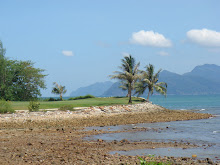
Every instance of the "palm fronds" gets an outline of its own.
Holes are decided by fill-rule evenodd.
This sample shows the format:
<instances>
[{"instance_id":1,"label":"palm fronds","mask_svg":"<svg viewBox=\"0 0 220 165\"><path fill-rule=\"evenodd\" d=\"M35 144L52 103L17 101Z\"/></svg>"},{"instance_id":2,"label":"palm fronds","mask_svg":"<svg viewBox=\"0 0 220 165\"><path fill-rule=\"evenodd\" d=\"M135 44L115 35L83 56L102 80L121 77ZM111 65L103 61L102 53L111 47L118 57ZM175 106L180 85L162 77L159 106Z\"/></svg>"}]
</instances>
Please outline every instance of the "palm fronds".
<instances>
[{"instance_id":1,"label":"palm fronds","mask_svg":"<svg viewBox=\"0 0 220 165\"><path fill-rule=\"evenodd\" d=\"M167 90L167 83L163 82L158 82L159 80L159 75L161 71L161 69L159 70L154 74L154 70L155 70L154 66L151 64L150 64L145 67L146 69L146 71L141 71L141 77L139 81L136 86L136 92L138 95L142 95L145 91L147 88L148 90L147 102L148 100L149 102L149 96L153 94L154 90L159 93L166 96Z\"/></svg>"},{"instance_id":2,"label":"palm fronds","mask_svg":"<svg viewBox=\"0 0 220 165\"><path fill-rule=\"evenodd\" d=\"M130 55L129 56L125 56L121 61L122 63L120 67L118 68L122 71L116 71L115 70L114 75L110 75L111 79L117 79L121 80L122 86L119 86L123 89L126 90L126 89L128 90L129 102L130 103L132 103L131 96L132 90L134 89L134 85L137 80L138 80L140 76L139 75L139 71L138 69L140 65L140 63L139 61L136 65L135 59Z\"/></svg>"}]
</instances>

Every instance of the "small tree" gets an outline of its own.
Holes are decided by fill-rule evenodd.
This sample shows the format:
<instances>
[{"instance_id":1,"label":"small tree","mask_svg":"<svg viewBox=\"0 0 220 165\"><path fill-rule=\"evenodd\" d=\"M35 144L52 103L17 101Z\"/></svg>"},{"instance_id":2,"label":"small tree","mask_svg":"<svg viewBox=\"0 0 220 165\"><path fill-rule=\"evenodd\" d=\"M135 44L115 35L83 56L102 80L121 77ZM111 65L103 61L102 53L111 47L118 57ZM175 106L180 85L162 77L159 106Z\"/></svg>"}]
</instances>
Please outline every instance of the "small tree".
<instances>
[{"instance_id":1,"label":"small tree","mask_svg":"<svg viewBox=\"0 0 220 165\"><path fill-rule=\"evenodd\" d=\"M126 56L121 60L122 62L121 66L119 67L121 71L117 71L113 72L115 73L114 75L110 75L111 79L118 79L122 81L122 86L120 86L121 88L125 90L127 89L128 91L129 102L127 103L132 103L131 96L134 84L138 80L139 76L139 72L138 68L140 65L139 61L136 65L136 62L134 58L130 55L128 56Z\"/></svg>"},{"instance_id":2,"label":"small tree","mask_svg":"<svg viewBox=\"0 0 220 165\"><path fill-rule=\"evenodd\" d=\"M148 100L149 102L149 96L153 94L154 90L159 93L166 96L167 90L167 83L163 82L158 82L159 78L159 73L161 72L161 68L158 72L154 73L154 66L151 64L150 64L145 67L146 69L146 71L141 71L141 77L140 81L136 84L136 93L138 93L138 95L142 95L147 88L148 90L147 102Z\"/></svg>"},{"instance_id":3,"label":"small tree","mask_svg":"<svg viewBox=\"0 0 220 165\"><path fill-rule=\"evenodd\" d=\"M67 91L65 88L65 86L62 86L58 84L56 82L52 83L56 86L54 88L53 86L52 93L59 95L60 95L60 100L63 100L62 95L63 97L63 93L64 95Z\"/></svg>"}]
</instances>

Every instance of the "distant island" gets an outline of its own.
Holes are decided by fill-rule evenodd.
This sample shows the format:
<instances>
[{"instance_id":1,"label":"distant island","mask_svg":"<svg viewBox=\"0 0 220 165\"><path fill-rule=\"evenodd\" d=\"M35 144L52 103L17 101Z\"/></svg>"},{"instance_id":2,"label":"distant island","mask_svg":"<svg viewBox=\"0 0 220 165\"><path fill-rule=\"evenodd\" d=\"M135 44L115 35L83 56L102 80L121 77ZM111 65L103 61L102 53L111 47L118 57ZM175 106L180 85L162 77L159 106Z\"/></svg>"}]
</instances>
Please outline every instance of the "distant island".
<instances>
[{"instance_id":1,"label":"distant island","mask_svg":"<svg viewBox=\"0 0 220 165\"><path fill-rule=\"evenodd\" d=\"M167 92L168 95L203 95L216 94L220 94L220 66L213 64L205 64L200 66L196 66L192 71L181 75L176 73L170 72L166 70L163 70L160 74L160 81L165 82L167 82L168 85ZM70 96L80 96L84 95L89 94L99 97L120 96L126 96L127 92L119 88L120 84L120 82L115 82L107 81L105 82L98 82L85 87L81 87L71 93Z\"/></svg>"}]
</instances>

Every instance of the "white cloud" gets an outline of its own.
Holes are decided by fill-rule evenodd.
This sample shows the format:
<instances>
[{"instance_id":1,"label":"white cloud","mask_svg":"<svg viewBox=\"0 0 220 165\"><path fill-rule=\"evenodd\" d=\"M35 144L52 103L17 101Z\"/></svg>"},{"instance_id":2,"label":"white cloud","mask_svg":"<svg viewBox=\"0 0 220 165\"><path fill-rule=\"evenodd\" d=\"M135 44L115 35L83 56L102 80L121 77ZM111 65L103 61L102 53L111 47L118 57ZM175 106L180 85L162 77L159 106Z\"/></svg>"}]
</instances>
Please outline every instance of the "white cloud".
<instances>
[{"instance_id":1,"label":"white cloud","mask_svg":"<svg viewBox=\"0 0 220 165\"><path fill-rule=\"evenodd\" d=\"M73 52L71 51L63 50L62 53L64 56L74 56Z\"/></svg>"},{"instance_id":2,"label":"white cloud","mask_svg":"<svg viewBox=\"0 0 220 165\"><path fill-rule=\"evenodd\" d=\"M156 32L150 31L146 31L142 30L138 32L135 32L133 33L131 38L130 41L131 43L138 44L145 46L162 47L170 47L172 46L172 42L168 39L166 39L163 35Z\"/></svg>"},{"instance_id":3,"label":"white cloud","mask_svg":"<svg viewBox=\"0 0 220 165\"><path fill-rule=\"evenodd\" d=\"M156 54L159 54L161 56L169 56L170 54L164 51L161 51Z\"/></svg>"},{"instance_id":4,"label":"white cloud","mask_svg":"<svg viewBox=\"0 0 220 165\"><path fill-rule=\"evenodd\" d=\"M191 41L195 43L203 46L212 47L220 47L220 32L217 32L212 30L204 29L200 30L196 29L193 29L187 32L187 36L189 39Z\"/></svg>"}]
</instances>

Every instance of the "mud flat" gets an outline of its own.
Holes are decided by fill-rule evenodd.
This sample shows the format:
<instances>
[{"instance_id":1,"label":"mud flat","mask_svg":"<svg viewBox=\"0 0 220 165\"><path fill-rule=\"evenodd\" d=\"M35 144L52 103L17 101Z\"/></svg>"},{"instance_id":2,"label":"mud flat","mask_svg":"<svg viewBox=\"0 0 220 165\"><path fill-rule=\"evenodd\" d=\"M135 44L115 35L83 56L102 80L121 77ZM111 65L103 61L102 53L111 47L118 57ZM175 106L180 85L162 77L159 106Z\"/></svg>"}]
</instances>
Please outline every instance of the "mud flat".
<instances>
[{"instance_id":1,"label":"mud flat","mask_svg":"<svg viewBox=\"0 0 220 165\"><path fill-rule=\"evenodd\" d=\"M169 147L184 148L197 147L196 144L169 142L170 143L158 142L129 142L128 140L124 139L120 141L114 141L108 142L101 139L94 141L87 141L82 139L86 136L112 132L113 133L118 131L90 130L85 131L83 127L94 126L106 126L128 124L143 123L162 122L188 120L205 119L213 116L212 115L183 111L168 110L162 107L148 103L141 104L122 106L90 107L88 108L79 109L76 111L53 111L33 112L18 112L15 114L8 114L0 115L0 162L4 164L135 164L139 164L138 156L128 156L116 154L112 155L108 153L111 151L120 150L129 150L149 148L156 148ZM183 157L178 158L170 157L154 157L155 161L160 161L169 162L172 164L205 164L214 163L211 159L199 160ZM140 127L131 131L141 131ZM143 158L149 160L153 158L140 156Z\"/></svg>"}]
</instances>

